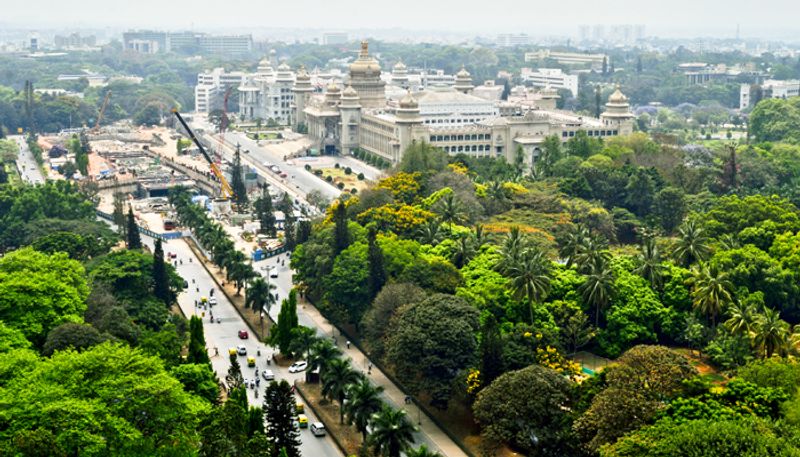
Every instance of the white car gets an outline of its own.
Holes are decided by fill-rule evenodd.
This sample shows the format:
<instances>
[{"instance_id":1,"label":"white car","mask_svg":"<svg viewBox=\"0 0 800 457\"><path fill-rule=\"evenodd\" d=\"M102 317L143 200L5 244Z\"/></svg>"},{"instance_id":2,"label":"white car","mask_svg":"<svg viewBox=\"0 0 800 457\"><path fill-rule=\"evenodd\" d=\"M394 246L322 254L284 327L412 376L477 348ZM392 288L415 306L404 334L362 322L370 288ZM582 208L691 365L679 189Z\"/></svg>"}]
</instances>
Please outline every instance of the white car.
<instances>
[{"instance_id":1,"label":"white car","mask_svg":"<svg viewBox=\"0 0 800 457\"><path fill-rule=\"evenodd\" d=\"M315 422L310 425L310 430L313 435L317 437L321 437L326 435L326 430L323 423L319 422Z\"/></svg>"},{"instance_id":2,"label":"white car","mask_svg":"<svg viewBox=\"0 0 800 457\"><path fill-rule=\"evenodd\" d=\"M308 365L306 361L299 361L294 363L290 366L288 371L291 373L297 373L306 370L307 366Z\"/></svg>"},{"instance_id":3,"label":"white car","mask_svg":"<svg viewBox=\"0 0 800 457\"><path fill-rule=\"evenodd\" d=\"M272 370L266 369L262 371L262 376L265 381L271 381L275 379L275 376Z\"/></svg>"},{"instance_id":4,"label":"white car","mask_svg":"<svg viewBox=\"0 0 800 457\"><path fill-rule=\"evenodd\" d=\"M212 306L217 305L217 298L215 297L210 297L209 300L209 304Z\"/></svg>"},{"instance_id":5,"label":"white car","mask_svg":"<svg viewBox=\"0 0 800 457\"><path fill-rule=\"evenodd\" d=\"M238 345L237 349L237 353L242 356L247 355L247 350L245 345Z\"/></svg>"}]
</instances>

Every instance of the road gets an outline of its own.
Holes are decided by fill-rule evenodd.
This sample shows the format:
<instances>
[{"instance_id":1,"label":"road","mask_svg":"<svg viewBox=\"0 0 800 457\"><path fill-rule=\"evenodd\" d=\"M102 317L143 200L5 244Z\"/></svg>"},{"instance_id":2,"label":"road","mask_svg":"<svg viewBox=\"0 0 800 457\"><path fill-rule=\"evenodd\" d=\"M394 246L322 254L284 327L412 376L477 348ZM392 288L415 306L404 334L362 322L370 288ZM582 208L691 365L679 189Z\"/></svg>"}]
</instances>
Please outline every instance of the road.
<instances>
[{"instance_id":1,"label":"road","mask_svg":"<svg viewBox=\"0 0 800 457\"><path fill-rule=\"evenodd\" d=\"M163 247L165 253L176 253L178 262L177 271L189 284L190 288L178 295L178 303L186 316L202 315L205 311L194 307L194 302L202 296L209 297L211 289L215 290L214 295L219 303L210 310L215 319L220 318L220 323L211 323L207 310L203 318L205 337L213 368L220 380L224 380L230 365L228 353L228 348L242 344L246 346L248 355L256 356L257 361L254 368L247 367L246 357L238 356L245 380L255 379L255 368L262 370L267 367L273 371L277 379L285 379L291 383L304 378L304 373L290 374L287 368L282 368L275 365L266 366L266 357L274 351L253 337L245 340L238 339L238 330L248 329L244 321L232 305L216 286L213 280L183 239L167 241ZM330 437L314 437L308 429L303 429L300 434L301 442L300 450L303 456L312 457L338 457L342 455ZM256 398L254 389L248 389L248 401L254 405L260 405L263 401L263 393L266 383L262 378L259 385L260 397ZM310 423L318 420L307 407L305 411ZM152 247L153 239L142 235L142 240ZM261 357L256 355L260 349Z\"/></svg>"},{"instance_id":2,"label":"road","mask_svg":"<svg viewBox=\"0 0 800 457\"><path fill-rule=\"evenodd\" d=\"M23 181L32 184L44 184L45 179L40 170L23 136L16 135L8 137L17 143L20 151L16 162L21 177Z\"/></svg>"}]
</instances>

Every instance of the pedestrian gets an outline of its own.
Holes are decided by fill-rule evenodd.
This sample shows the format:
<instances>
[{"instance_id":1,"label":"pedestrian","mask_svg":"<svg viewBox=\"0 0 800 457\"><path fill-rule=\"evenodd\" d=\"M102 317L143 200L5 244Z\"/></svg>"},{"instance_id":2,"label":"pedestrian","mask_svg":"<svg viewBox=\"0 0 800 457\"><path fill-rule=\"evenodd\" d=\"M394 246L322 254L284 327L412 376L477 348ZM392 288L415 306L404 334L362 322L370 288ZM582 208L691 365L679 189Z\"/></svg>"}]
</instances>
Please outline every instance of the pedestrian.
<instances>
[{"instance_id":1,"label":"pedestrian","mask_svg":"<svg viewBox=\"0 0 800 457\"><path fill-rule=\"evenodd\" d=\"M371 374L372 366L373 366L371 362L368 365L368 374Z\"/></svg>"},{"instance_id":2,"label":"pedestrian","mask_svg":"<svg viewBox=\"0 0 800 457\"><path fill-rule=\"evenodd\" d=\"M194 306L197 307L198 305L198 301L196 300L194 300Z\"/></svg>"},{"instance_id":3,"label":"pedestrian","mask_svg":"<svg viewBox=\"0 0 800 457\"><path fill-rule=\"evenodd\" d=\"M350 347L350 341L348 341L350 340L346 341L346 346L349 351Z\"/></svg>"},{"instance_id":4,"label":"pedestrian","mask_svg":"<svg viewBox=\"0 0 800 457\"><path fill-rule=\"evenodd\" d=\"M215 356L218 356L219 354L219 352L218 347L215 346L214 348L215 352Z\"/></svg>"}]
</instances>

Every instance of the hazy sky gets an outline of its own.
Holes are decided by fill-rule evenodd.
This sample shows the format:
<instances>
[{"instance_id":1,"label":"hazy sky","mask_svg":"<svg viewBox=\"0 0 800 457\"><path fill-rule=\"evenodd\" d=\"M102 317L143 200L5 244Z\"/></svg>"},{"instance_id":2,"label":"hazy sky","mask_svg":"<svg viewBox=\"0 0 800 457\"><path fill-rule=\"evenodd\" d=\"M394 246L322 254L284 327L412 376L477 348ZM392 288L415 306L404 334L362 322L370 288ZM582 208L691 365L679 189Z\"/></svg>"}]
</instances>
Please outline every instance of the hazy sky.
<instances>
[{"instance_id":1,"label":"hazy sky","mask_svg":"<svg viewBox=\"0 0 800 457\"><path fill-rule=\"evenodd\" d=\"M779 33L786 37L800 39L800 0L561 0L557 1L513 0L276 0L124 0L23 0L3 9L0 23L28 28L60 26L64 28L149 27L168 29L206 29L218 27L309 28L327 29L396 28L471 32L477 35L508 31L535 34L576 35L579 24L596 24L642 23L646 25L648 34L671 35L734 35L737 22L741 25L743 37ZM13 0L0 0L2 4Z\"/></svg>"}]
</instances>

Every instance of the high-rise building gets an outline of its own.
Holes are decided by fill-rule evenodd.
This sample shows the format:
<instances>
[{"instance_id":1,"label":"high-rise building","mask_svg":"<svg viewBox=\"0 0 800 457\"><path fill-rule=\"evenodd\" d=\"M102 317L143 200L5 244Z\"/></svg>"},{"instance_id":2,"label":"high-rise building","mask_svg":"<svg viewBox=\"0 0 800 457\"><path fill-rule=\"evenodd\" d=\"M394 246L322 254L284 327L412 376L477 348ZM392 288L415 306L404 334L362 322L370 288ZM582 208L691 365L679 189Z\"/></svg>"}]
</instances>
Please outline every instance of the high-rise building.
<instances>
[{"instance_id":1,"label":"high-rise building","mask_svg":"<svg viewBox=\"0 0 800 457\"><path fill-rule=\"evenodd\" d=\"M345 32L327 32L322 34L322 45L340 45L348 43L349 38L348 34Z\"/></svg>"},{"instance_id":2,"label":"high-rise building","mask_svg":"<svg viewBox=\"0 0 800 457\"><path fill-rule=\"evenodd\" d=\"M532 44L533 40L531 36L524 34L501 34L497 36L496 43L499 46L506 47L510 47L528 45Z\"/></svg>"},{"instance_id":3,"label":"high-rise building","mask_svg":"<svg viewBox=\"0 0 800 457\"><path fill-rule=\"evenodd\" d=\"M165 52L179 52L224 55L243 55L251 52L253 48L252 35L226 36L209 35L204 33L188 32L131 31L123 33L124 49L136 52L152 53Z\"/></svg>"}]
</instances>

